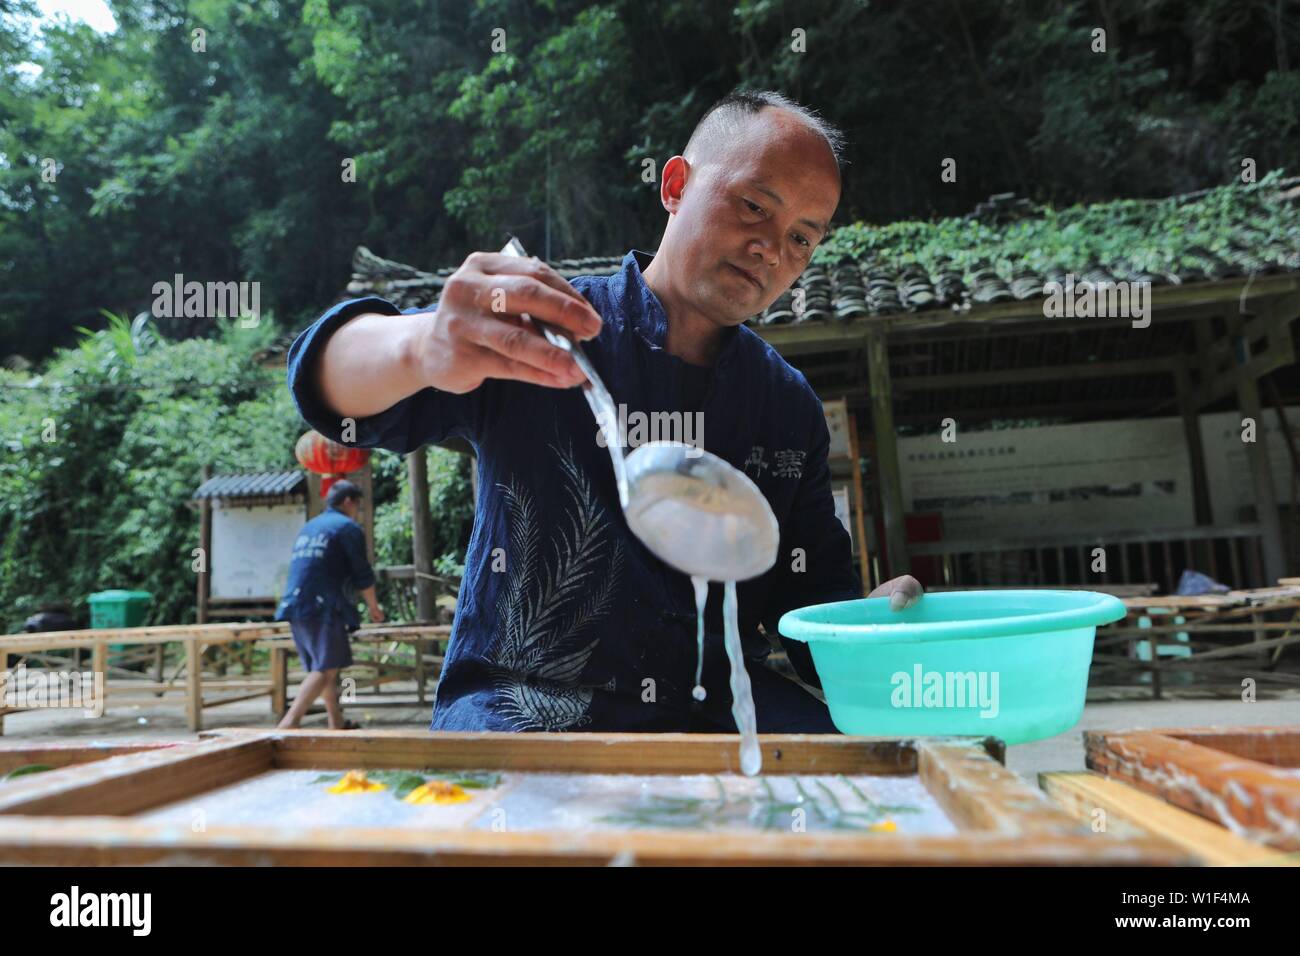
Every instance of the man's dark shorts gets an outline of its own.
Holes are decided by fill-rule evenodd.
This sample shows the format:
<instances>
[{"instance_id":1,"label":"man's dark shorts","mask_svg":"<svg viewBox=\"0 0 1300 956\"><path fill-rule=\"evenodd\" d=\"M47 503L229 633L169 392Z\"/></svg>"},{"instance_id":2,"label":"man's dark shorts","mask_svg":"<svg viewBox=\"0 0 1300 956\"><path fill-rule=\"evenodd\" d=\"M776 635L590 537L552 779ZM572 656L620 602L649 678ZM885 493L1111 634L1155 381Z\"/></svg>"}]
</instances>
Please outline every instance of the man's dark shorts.
<instances>
[{"instance_id":1,"label":"man's dark shorts","mask_svg":"<svg viewBox=\"0 0 1300 956\"><path fill-rule=\"evenodd\" d=\"M341 618L325 615L317 617L291 620L292 635L305 671L321 671L350 666L353 662L348 630Z\"/></svg>"}]
</instances>

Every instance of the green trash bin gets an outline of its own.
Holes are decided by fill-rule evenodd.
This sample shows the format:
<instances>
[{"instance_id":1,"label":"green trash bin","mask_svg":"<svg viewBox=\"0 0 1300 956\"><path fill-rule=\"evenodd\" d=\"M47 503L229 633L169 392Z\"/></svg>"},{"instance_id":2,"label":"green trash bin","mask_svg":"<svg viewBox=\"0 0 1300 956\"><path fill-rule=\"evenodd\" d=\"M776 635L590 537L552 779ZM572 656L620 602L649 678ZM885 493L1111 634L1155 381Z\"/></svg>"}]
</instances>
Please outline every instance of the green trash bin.
<instances>
[{"instance_id":1,"label":"green trash bin","mask_svg":"<svg viewBox=\"0 0 1300 956\"><path fill-rule=\"evenodd\" d=\"M93 593L86 599L91 611L91 629L97 629L132 627L139 626L143 623L152 599L151 592L115 589ZM122 651L126 645L109 645L112 651Z\"/></svg>"}]
</instances>

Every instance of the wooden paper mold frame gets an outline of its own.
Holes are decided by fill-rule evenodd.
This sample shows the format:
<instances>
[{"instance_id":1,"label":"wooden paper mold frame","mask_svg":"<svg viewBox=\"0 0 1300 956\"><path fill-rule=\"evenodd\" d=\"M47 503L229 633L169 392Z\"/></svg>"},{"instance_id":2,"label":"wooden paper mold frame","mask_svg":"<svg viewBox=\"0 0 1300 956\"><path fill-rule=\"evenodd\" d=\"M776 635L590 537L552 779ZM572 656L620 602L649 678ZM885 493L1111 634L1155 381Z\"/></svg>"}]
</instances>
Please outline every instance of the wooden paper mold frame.
<instances>
[{"instance_id":1,"label":"wooden paper mold frame","mask_svg":"<svg viewBox=\"0 0 1300 956\"><path fill-rule=\"evenodd\" d=\"M728 734L444 733L397 731L215 731L200 743L98 761L72 771L34 776L0 789L0 863L51 865L223 864L232 865L459 865L463 864L826 865L1166 865L1192 862L1181 852L1144 834L1118 836L1092 832L1002 765L1003 745L992 738L887 739L825 735L761 735L765 774L916 775L957 829L955 836L907 835L898 833L651 830L566 831L215 825L194 833L190 827L133 819L133 815L195 797L275 769L341 771L353 769L665 774L737 774L737 737Z\"/></svg>"},{"instance_id":2,"label":"wooden paper mold frame","mask_svg":"<svg viewBox=\"0 0 1300 956\"><path fill-rule=\"evenodd\" d=\"M1087 767L1108 777L1119 780L1220 825L1239 836L1279 850L1300 852L1300 727L1266 727L1136 730L1116 732L1084 732Z\"/></svg>"},{"instance_id":3,"label":"wooden paper mold frame","mask_svg":"<svg viewBox=\"0 0 1300 956\"><path fill-rule=\"evenodd\" d=\"M3 740L0 744L0 787L15 785L20 778L9 781L4 780L8 775L21 768L36 766L50 767L52 772L124 755L159 751L174 745L166 743L67 743L35 744Z\"/></svg>"}]
</instances>

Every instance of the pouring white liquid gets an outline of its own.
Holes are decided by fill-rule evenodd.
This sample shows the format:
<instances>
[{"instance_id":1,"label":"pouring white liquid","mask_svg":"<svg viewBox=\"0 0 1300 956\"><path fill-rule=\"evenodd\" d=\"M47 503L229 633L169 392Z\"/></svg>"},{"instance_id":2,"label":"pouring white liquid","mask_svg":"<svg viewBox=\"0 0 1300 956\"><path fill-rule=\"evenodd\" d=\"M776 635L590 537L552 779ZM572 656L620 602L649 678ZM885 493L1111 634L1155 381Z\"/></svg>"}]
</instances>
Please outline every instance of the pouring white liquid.
<instances>
[{"instance_id":1,"label":"pouring white liquid","mask_svg":"<svg viewBox=\"0 0 1300 956\"><path fill-rule=\"evenodd\" d=\"M757 738L756 715L750 680L745 666L738 624L738 604L735 581L725 581L724 586L723 617L724 621L724 645L730 664L730 687L732 694L732 714L741 737L740 763L742 772L747 776L757 775L761 769L761 749ZM695 590L697 610L697 656L696 685L692 693L696 700L705 700L705 691L700 682L703 656L704 610L707 598L708 580L694 575L692 581Z\"/></svg>"},{"instance_id":2,"label":"pouring white liquid","mask_svg":"<svg viewBox=\"0 0 1300 956\"><path fill-rule=\"evenodd\" d=\"M694 589L697 611L697 664L695 678L695 685L692 692L693 698L698 701L706 700L706 692L701 683L704 648L704 615L708 592L708 579L692 575L692 582Z\"/></svg>"}]
</instances>

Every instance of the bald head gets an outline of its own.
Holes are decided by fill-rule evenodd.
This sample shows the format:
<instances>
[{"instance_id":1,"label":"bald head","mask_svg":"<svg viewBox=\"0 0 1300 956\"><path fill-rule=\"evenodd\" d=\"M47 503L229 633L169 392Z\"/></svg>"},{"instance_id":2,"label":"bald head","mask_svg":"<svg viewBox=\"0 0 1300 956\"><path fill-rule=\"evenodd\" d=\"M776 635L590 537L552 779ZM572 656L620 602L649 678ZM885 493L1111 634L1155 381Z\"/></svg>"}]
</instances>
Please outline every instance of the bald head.
<instances>
[{"instance_id":1,"label":"bald head","mask_svg":"<svg viewBox=\"0 0 1300 956\"><path fill-rule=\"evenodd\" d=\"M661 169L660 201L670 216L656 254L644 276L671 316L705 329L737 325L766 308L795 281L828 231L841 194L840 156L843 134L811 112L775 93L739 92L724 98L702 117L683 154L670 158Z\"/></svg>"},{"instance_id":2,"label":"bald head","mask_svg":"<svg viewBox=\"0 0 1300 956\"><path fill-rule=\"evenodd\" d=\"M813 139L823 142L838 172L843 162L844 137L841 131L812 111L774 91L736 91L726 96L713 105L699 121L688 142L682 156L693 166L705 165L718 160L744 140L747 126L765 110L779 111L779 115L770 117L783 127L795 126L811 134Z\"/></svg>"}]
</instances>

